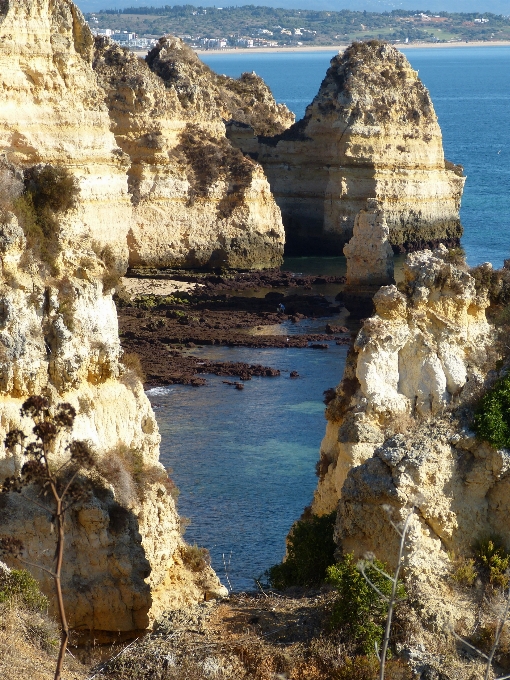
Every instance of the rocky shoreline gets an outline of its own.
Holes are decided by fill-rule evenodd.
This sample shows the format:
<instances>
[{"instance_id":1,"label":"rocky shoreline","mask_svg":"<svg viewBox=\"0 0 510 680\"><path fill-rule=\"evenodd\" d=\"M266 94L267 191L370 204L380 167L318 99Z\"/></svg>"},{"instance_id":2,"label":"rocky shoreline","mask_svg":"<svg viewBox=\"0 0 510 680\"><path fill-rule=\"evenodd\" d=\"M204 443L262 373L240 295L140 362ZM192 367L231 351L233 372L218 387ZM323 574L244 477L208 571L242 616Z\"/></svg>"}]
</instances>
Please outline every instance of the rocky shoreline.
<instances>
[{"instance_id":1,"label":"rocky shoreline","mask_svg":"<svg viewBox=\"0 0 510 680\"><path fill-rule=\"evenodd\" d=\"M281 374L276 368L239 362L208 361L193 355L193 347L216 345L220 346L261 348L268 347L286 348L293 347L326 350L331 342L348 345L351 341L351 333L347 327L327 323L327 319L339 314L343 307L342 303L333 303L322 294L295 292L279 292L283 288L310 288L327 284L338 284L339 290L345 281L343 276L304 276L276 270L257 272L238 272L227 274L159 271L156 277L149 271L151 279L144 279L147 290L151 290L151 282L163 279L197 285L195 289L166 296L149 293L117 300L121 341L125 354L137 353L145 376L144 386L148 388L172 384L204 385L207 381L201 376L209 374L248 380L253 376L276 376ZM299 324L305 320L324 318L324 333L298 332ZM249 291L253 295L270 288L263 298L241 294L231 295L222 291ZM140 271L134 271L134 278L142 278ZM286 331L286 325L292 325L292 332Z\"/></svg>"}]
</instances>

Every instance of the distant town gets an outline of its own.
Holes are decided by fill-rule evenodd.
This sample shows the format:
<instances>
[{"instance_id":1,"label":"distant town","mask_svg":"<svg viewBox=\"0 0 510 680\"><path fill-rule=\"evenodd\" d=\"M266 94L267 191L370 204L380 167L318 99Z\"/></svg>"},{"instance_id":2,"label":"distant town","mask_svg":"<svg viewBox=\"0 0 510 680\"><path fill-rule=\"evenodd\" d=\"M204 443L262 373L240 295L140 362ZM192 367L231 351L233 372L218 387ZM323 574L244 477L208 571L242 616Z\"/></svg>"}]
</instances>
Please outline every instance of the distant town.
<instances>
[{"instance_id":1,"label":"distant town","mask_svg":"<svg viewBox=\"0 0 510 680\"><path fill-rule=\"evenodd\" d=\"M367 39L383 39L396 44L406 44L416 42L439 43L510 40L510 17L492 14L411 12L400 10L382 13L343 10L339 12L285 10L254 6L203 8L190 5L157 7L144 7L102 11L85 15L94 34L108 36L120 45L134 49L149 49L162 34L174 34L197 50L229 50L239 48L267 48L329 45Z\"/></svg>"}]
</instances>

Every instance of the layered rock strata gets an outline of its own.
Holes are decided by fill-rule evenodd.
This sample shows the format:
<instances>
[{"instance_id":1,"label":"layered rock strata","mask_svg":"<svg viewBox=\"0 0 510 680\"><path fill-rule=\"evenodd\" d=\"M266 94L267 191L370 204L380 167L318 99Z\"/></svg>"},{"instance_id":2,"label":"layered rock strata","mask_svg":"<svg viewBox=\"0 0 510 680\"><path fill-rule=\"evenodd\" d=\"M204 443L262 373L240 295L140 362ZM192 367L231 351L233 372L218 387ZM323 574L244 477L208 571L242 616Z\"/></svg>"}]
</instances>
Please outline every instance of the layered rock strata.
<instances>
[{"instance_id":1,"label":"layered rock strata","mask_svg":"<svg viewBox=\"0 0 510 680\"><path fill-rule=\"evenodd\" d=\"M1 42L0 57L2 108L0 115L0 149L11 163L26 169L42 162L65 167L71 171L79 183L80 195L74 210L66 216L66 227L77 235L86 234L103 243L111 243L122 263L157 266L224 266L255 268L279 265L285 239L280 215L261 167L234 150L226 138L222 115L235 115L254 123L254 118L242 111L252 108L262 122L267 113L265 132L282 130L291 113L276 104L259 78L249 76L216 89L218 102L237 83L239 92L222 105L211 105L215 97L206 98L207 85L219 79L204 67L199 98L192 98L193 85L186 90L181 79L171 84L151 72L148 65L129 53L100 40L95 43L79 10L68 0L22 0L16 3L3 3L0 9ZM169 78L165 50L175 43L162 41L151 57L154 67ZM182 63L188 63L190 56L181 44Z\"/></svg>"},{"instance_id":2,"label":"layered rock strata","mask_svg":"<svg viewBox=\"0 0 510 680\"><path fill-rule=\"evenodd\" d=\"M54 405L68 401L78 413L70 437L88 442L98 462L91 476L92 492L90 498L71 507L66 516L65 556L62 583L70 625L79 631L91 631L98 640L146 629L163 610L227 593L205 561L197 570L187 566L187 547L182 537L170 480L159 460L159 431L135 365L121 355L116 312L111 293L115 275L87 242L62 227L59 247L52 261L40 259L35 248L31 248L15 214L8 210L7 187L13 196L21 184L6 167L0 168L0 442L0 484L8 477L17 476L24 462L21 451L10 453L2 446L7 432L21 428L30 438L34 422L20 416L21 405L29 395L42 394ZM12 493L0 495L0 534L22 539L23 557L53 603L54 583L47 573L34 565L52 569L55 543L51 512L43 510L37 488L31 485L18 494ZM70 452L62 447L55 451L57 465L66 460ZM19 210L20 204L14 200L12 208Z\"/></svg>"},{"instance_id":3,"label":"layered rock strata","mask_svg":"<svg viewBox=\"0 0 510 680\"><path fill-rule=\"evenodd\" d=\"M170 56L180 47L182 64L198 60L187 46L180 42L162 39L147 60L167 81L150 71L149 66L134 55L103 39L96 41L94 70L104 91L116 141L128 163L127 175L133 213L127 237L130 265L150 267L174 266L197 267L204 266L244 268L275 267L281 262L284 234L279 210L272 197L268 183L260 166L245 157L227 141L222 116L226 114L226 107L220 108L207 90L208 71L191 92L170 74L176 70L177 58L172 60L173 70L169 66Z\"/></svg>"},{"instance_id":4,"label":"layered rock strata","mask_svg":"<svg viewBox=\"0 0 510 680\"><path fill-rule=\"evenodd\" d=\"M229 138L246 153L262 164L283 217L289 254L341 254L343 247L351 237L355 218L359 211L367 208L367 199L376 199L384 211L390 231L390 241L395 249L415 249L429 242L457 242L462 232L459 216L460 202L464 181L461 168L444 161L441 133L429 94L403 54L388 44L372 41L366 43L355 43L333 59L316 97L306 110L305 117L279 135L269 137L255 136L245 127L233 123L229 128Z\"/></svg>"}]
</instances>

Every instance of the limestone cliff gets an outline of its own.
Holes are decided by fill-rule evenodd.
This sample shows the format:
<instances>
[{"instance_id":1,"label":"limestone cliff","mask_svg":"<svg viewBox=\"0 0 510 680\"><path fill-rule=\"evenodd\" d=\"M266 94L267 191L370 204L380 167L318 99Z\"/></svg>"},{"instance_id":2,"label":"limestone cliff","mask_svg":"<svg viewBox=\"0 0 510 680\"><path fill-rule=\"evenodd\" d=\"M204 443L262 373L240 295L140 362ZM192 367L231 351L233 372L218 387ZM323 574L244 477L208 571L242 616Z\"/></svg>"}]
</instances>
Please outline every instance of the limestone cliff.
<instances>
[{"instance_id":1,"label":"limestone cliff","mask_svg":"<svg viewBox=\"0 0 510 680\"><path fill-rule=\"evenodd\" d=\"M365 462L384 441L388 432L400 427L404 433L415 422L434 417L446 406L467 398L483 381L493 340L491 327L485 318L485 310L489 303L486 293L478 289L473 278L466 270L449 261L449 252L443 247L436 252L424 251L408 255L405 265L405 284L398 289L394 285L381 287L374 298L376 314L365 321L349 354L343 379L327 409L327 431L321 447L321 477L314 501L314 510L322 514L335 508L349 470Z\"/></svg>"},{"instance_id":2,"label":"limestone cliff","mask_svg":"<svg viewBox=\"0 0 510 680\"><path fill-rule=\"evenodd\" d=\"M216 266L255 267L274 266L280 263L284 237L280 214L260 165L245 159L227 141L221 116L229 109L189 103L184 107L175 87L168 86L139 59L100 40L96 46L84 19L70 0L23 0L0 4L0 63L2 106L0 114L0 150L13 164L26 169L43 162L68 168L79 181L80 195L74 209L66 215L66 230L112 245L121 261L154 266ZM239 88L251 92L251 100L245 93L231 100L233 110L256 99L260 117L268 113L268 129L280 129L288 112L275 104L263 83L245 78ZM202 101L206 94L206 77L202 77ZM161 46L158 64L164 62Z\"/></svg>"},{"instance_id":3,"label":"limestone cliff","mask_svg":"<svg viewBox=\"0 0 510 680\"><path fill-rule=\"evenodd\" d=\"M122 151L127 164L126 169L133 213L127 237L130 264L140 266L178 266L275 267L281 262L284 237L280 214L260 166L245 157L227 141L220 112L203 102L205 95L183 106L181 90L169 86L136 56L104 39L97 39L93 66L106 98L116 142ZM160 46L160 54L166 42L162 40Z\"/></svg>"},{"instance_id":4,"label":"limestone cliff","mask_svg":"<svg viewBox=\"0 0 510 680\"><path fill-rule=\"evenodd\" d=\"M428 242L446 241L455 242L462 233L459 217L459 207L464 181L461 168L444 161L441 133L429 94L403 54L388 44L372 41L366 43L355 43L333 59L317 95L306 111L304 118L279 135L257 138L245 128L231 124L228 136L245 152L262 163L283 217L289 254L341 254L343 245L351 238L355 215L367 206L367 199L376 199L384 211L390 231L390 241L395 248L414 249Z\"/></svg>"},{"instance_id":5,"label":"limestone cliff","mask_svg":"<svg viewBox=\"0 0 510 680\"><path fill-rule=\"evenodd\" d=\"M455 263L450 253L442 248L408 255L403 286L383 286L375 297L376 314L364 322L348 358L343 380L331 397L326 412L328 421L318 468L320 478L311 509L319 515L337 509L335 537L340 549L360 557L369 553L394 566L400 538L392 527L412 512L410 531L406 542L405 565L408 582L417 587L423 608L421 618L436 632L457 621L462 629L473 630L480 614L468 596L453 592L451 555L470 555L475 543L487 536L499 536L510 548L510 535L507 518L510 511L510 456L506 449L497 450L470 432L473 404L497 376L497 330L485 319L489 300L483 280L491 280L491 266L485 264L475 273Z\"/></svg>"},{"instance_id":6,"label":"limestone cliff","mask_svg":"<svg viewBox=\"0 0 510 680\"><path fill-rule=\"evenodd\" d=\"M0 441L4 440L6 431L20 427L30 433L30 423L20 417L20 406L29 394L45 394L53 404L68 401L78 411L72 437L88 441L98 456L98 468L93 479L94 492L90 500L77 506L68 514L65 564L63 575L64 592L71 625L79 630L95 630L97 635L145 629L163 609L203 598L206 593L225 593L209 566L194 574L183 563L186 552L168 476L158 460L160 438L154 415L137 373L122 361L116 314L104 263L83 240L79 249L63 234L63 248L52 268L34 256L14 215L4 211L0 223ZM55 545L49 515L27 500L25 493L0 496L0 533L23 538L26 560L50 566ZM0 479L18 473L23 461L1 448L0 455ZM44 573L34 568L34 575L41 580L43 590L52 598L53 584Z\"/></svg>"},{"instance_id":7,"label":"limestone cliff","mask_svg":"<svg viewBox=\"0 0 510 680\"><path fill-rule=\"evenodd\" d=\"M295 117L285 105L276 103L270 90L263 80L254 73L243 73L239 79L217 74L201 61L193 50L181 40L170 35L159 40L157 45L148 54L147 63L154 72L164 80L166 87L176 93L184 109L194 117L198 111L205 118L213 117L248 125L259 135L273 135L282 133L294 123Z\"/></svg>"}]
</instances>

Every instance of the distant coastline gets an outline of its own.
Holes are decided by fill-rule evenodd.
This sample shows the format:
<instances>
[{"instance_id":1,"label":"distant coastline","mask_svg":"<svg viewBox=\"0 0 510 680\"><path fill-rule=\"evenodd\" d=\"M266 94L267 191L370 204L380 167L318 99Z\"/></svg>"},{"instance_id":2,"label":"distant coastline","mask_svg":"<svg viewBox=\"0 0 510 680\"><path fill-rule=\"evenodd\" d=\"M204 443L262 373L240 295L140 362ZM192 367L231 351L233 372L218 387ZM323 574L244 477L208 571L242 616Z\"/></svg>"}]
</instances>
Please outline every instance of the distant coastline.
<instances>
[{"instance_id":1,"label":"distant coastline","mask_svg":"<svg viewBox=\"0 0 510 680\"><path fill-rule=\"evenodd\" d=\"M338 44L340 45L318 46L289 47L235 48L237 49L208 50L195 50L198 55L209 54L234 55L239 54L280 53L329 52L337 52L346 48L349 44ZM431 48L435 49L440 48L485 47L493 47L510 46L510 41L484 41L460 42L449 43L438 43L418 42L405 44L401 43L394 44L395 48L402 49Z\"/></svg>"}]
</instances>

